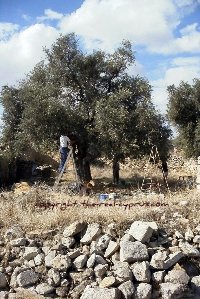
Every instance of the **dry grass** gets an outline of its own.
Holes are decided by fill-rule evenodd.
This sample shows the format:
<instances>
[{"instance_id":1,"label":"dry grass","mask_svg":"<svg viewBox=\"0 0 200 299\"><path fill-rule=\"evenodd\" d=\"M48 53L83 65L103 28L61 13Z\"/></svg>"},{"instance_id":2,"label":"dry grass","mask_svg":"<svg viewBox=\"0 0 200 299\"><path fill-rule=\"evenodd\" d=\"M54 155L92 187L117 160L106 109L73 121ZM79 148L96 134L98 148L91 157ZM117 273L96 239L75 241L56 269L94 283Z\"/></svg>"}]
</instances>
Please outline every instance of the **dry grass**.
<instances>
[{"instance_id":1,"label":"dry grass","mask_svg":"<svg viewBox=\"0 0 200 299\"><path fill-rule=\"evenodd\" d=\"M188 189L175 191L179 176L183 173L182 169L171 171L169 178L169 187L170 191L164 186L161 170L154 166L146 165L145 161L141 161L137 164L135 163L133 167L127 166L121 169L121 175L123 179L123 184L117 188L111 185L111 169L109 165L103 168L96 167L92 169L94 179L96 183L95 189L96 193L90 197L86 196L70 195L64 191L54 192L47 186L33 187L25 192L2 192L0 204L0 226L2 235L8 227L14 224L19 224L23 227L25 231L40 230L45 230L55 228L62 228L70 223L77 221L98 222L105 226L109 223L114 222L118 224L119 233L128 227L133 220L141 220L156 221L160 226L169 230L176 228L183 232L188 225L192 228L196 227L199 222L200 194L194 189ZM161 183L161 194L146 194L139 192L144 174L152 177ZM109 200L100 203L97 192L116 192L119 196L115 201ZM53 206L41 207L46 203L57 204L57 206ZM104 206L105 202L113 206ZM187 175L191 175L188 171Z\"/></svg>"}]
</instances>

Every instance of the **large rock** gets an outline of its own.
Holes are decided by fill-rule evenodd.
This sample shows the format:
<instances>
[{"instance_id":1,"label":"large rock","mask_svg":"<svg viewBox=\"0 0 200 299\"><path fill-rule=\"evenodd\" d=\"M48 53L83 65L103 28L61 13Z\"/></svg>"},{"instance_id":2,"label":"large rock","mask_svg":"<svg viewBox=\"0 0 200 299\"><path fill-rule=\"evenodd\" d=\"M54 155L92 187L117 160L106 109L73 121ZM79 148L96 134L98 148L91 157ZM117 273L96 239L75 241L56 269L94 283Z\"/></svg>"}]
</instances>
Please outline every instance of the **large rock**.
<instances>
[{"instance_id":1,"label":"large rock","mask_svg":"<svg viewBox=\"0 0 200 299\"><path fill-rule=\"evenodd\" d=\"M156 225L151 225L150 222L136 221L134 222L133 222L128 233L134 237L134 239L135 239L143 243L148 242L149 242L150 239L153 233L153 229L152 226L155 227L158 225L154 224Z\"/></svg>"},{"instance_id":2,"label":"large rock","mask_svg":"<svg viewBox=\"0 0 200 299\"><path fill-rule=\"evenodd\" d=\"M177 284L171 283L161 283L160 286L161 293L162 297L162 299L173 299L182 298L181 295L184 291L185 290L185 286L182 284L175 283Z\"/></svg>"},{"instance_id":3,"label":"large rock","mask_svg":"<svg viewBox=\"0 0 200 299\"><path fill-rule=\"evenodd\" d=\"M101 288L95 287L97 288L86 288L83 293L80 299L121 299L121 292L116 288L109 288L111 289L105 288Z\"/></svg>"},{"instance_id":4,"label":"large rock","mask_svg":"<svg viewBox=\"0 0 200 299\"><path fill-rule=\"evenodd\" d=\"M142 282L150 282L151 276L151 275L149 267L149 262L145 261L141 262L137 262L133 264L131 268L134 276L137 281Z\"/></svg>"},{"instance_id":5,"label":"large rock","mask_svg":"<svg viewBox=\"0 0 200 299\"><path fill-rule=\"evenodd\" d=\"M116 262L113 267L113 271L114 275L120 282L124 282L130 280L132 280L133 276L133 275L128 263L126 262Z\"/></svg>"},{"instance_id":6,"label":"large rock","mask_svg":"<svg viewBox=\"0 0 200 299\"><path fill-rule=\"evenodd\" d=\"M155 268L153 269L158 269L163 270L165 267L165 261L167 258L167 253L164 251L159 251L155 253L152 257L150 263L151 267Z\"/></svg>"},{"instance_id":7,"label":"large rock","mask_svg":"<svg viewBox=\"0 0 200 299\"><path fill-rule=\"evenodd\" d=\"M118 243L111 240L110 241L104 255L106 259L107 258L108 258L112 255L119 249L119 245Z\"/></svg>"},{"instance_id":8,"label":"large rock","mask_svg":"<svg viewBox=\"0 0 200 299\"><path fill-rule=\"evenodd\" d=\"M109 276L104 278L103 279L100 283L99 286L101 288L107 288L115 285L116 281L116 278L113 276Z\"/></svg>"},{"instance_id":9,"label":"large rock","mask_svg":"<svg viewBox=\"0 0 200 299\"><path fill-rule=\"evenodd\" d=\"M109 243L111 239L111 236L107 235L109 234L105 234L101 236L98 240L96 244L96 246L97 250L101 250L99 251L105 250L108 246Z\"/></svg>"},{"instance_id":10,"label":"large rock","mask_svg":"<svg viewBox=\"0 0 200 299\"><path fill-rule=\"evenodd\" d=\"M36 286L36 292L39 294L43 295L47 295L53 292L54 290L54 288L46 283L42 283Z\"/></svg>"},{"instance_id":11,"label":"large rock","mask_svg":"<svg viewBox=\"0 0 200 299\"><path fill-rule=\"evenodd\" d=\"M32 270L28 270L21 272L17 277L17 281L18 285L24 287L28 286L33 285L39 280L39 277L37 273Z\"/></svg>"},{"instance_id":12,"label":"large rock","mask_svg":"<svg viewBox=\"0 0 200 299\"><path fill-rule=\"evenodd\" d=\"M89 224L86 231L85 235L83 237L80 241L81 243L86 244L90 244L93 240L98 239L96 238L100 235L101 231L100 225L97 223L92 223L94 224Z\"/></svg>"},{"instance_id":13,"label":"large rock","mask_svg":"<svg viewBox=\"0 0 200 299\"><path fill-rule=\"evenodd\" d=\"M33 259L37 256L39 252L37 247L25 247L25 251L23 255L23 258L28 261L32 260Z\"/></svg>"},{"instance_id":14,"label":"large rock","mask_svg":"<svg viewBox=\"0 0 200 299\"><path fill-rule=\"evenodd\" d=\"M200 255L200 251L192 245L187 242L181 241L179 243L179 247L180 247L184 254L190 257L199 257Z\"/></svg>"},{"instance_id":15,"label":"large rock","mask_svg":"<svg viewBox=\"0 0 200 299\"><path fill-rule=\"evenodd\" d=\"M133 299L135 291L135 289L132 281L127 281L123 283L117 288L122 292L123 295L123 299Z\"/></svg>"},{"instance_id":16,"label":"large rock","mask_svg":"<svg viewBox=\"0 0 200 299\"><path fill-rule=\"evenodd\" d=\"M88 258L87 255L83 254L79 256L74 260L74 261L73 263L75 267L75 268L80 269L84 267L86 263Z\"/></svg>"},{"instance_id":17,"label":"large rock","mask_svg":"<svg viewBox=\"0 0 200 299\"><path fill-rule=\"evenodd\" d=\"M83 230L84 230L85 226L85 224L80 222L75 222L73 223L69 226L64 229L63 236L66 237L70 237L75 235L79 233Z\"/></svg>"},{"instance_id":18,"label":"large rock","mask_svg":"<svg viewBox=\"0 0 200 299\"><path fill-rule=\"evenodd\" d=\"M151 299L152 287L150 284L145 283L141 283L137 286L135 294L135 299Z\"/></svg>"},{"instance_id":19,"label":"large rock","mask_svg":"<svg viewBox=\"0 0 200 299\"><path fill-rule=\"evenodd\" d=\"M190 277L189 277L184 269L176 269L169 271L167 275L165 277L164 281L166 282L170 282L175 284L179 283L177 284L183 284L187 285L190 279Z\"/></svg>"},{"instance_id":20,"label":"large rock","mask_svg":"<svg viewBox=\"0 0 200 299\"><path fill-rule=\"evenodd\" d=\"M132 262L148 260L149 257L146 245L138 241L134 242L129 241L125 241L120 243L121 247L120 248L120 261L123 262L127 261L128 262Z\"/></svg>"},{"instance_id":21,"label":"large rock","mask_svg":"<svg viewBox=\"0 0 200 299\"><path fill-rule=\"evenodd\" d=\"M45 263L46 267L52 267L52 261L56 256L56 250L52 250L50 251L49 251L45 258Z\"/></svg>"},{"instance_id":22,"label":"large rock","mask_svg":"<svg viewBox=\"0 0 200 299\"><path fill-rule=\"evenodd\" d=\"M67 270L71 265L71 260L67 255L63 255L59 254L51 261L51 267L59 271L67 271Z\"/></svg>"}]
</instances>

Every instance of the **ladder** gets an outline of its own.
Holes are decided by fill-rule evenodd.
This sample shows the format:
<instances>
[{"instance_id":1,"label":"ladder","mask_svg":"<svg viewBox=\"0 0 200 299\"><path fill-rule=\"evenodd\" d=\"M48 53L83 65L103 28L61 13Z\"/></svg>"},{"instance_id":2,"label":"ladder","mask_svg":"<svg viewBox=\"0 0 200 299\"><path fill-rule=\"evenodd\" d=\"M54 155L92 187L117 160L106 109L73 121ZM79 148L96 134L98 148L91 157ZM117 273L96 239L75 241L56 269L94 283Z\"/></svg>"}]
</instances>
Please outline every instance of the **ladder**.
<instances>
[{"instance_id":1,"label":"ladder","mask_svg":"<svg viewBox=\"0 0 200 299\"><path fill-rule=\"evenodd\" d=\"M64 172L67 168L67 165L70 159L72 159L73 169L75 176L75 180L78 188L78 192L80 188L80 181L78 176L76 167L73 153L73 149L71 148L68 154L67 158L63 167L61 171L57 177L54 184L53 189L55 190L58 186L60 182L62 177L63 177Z\"/></svg>"},{"instance_id":2,"label":"ladder","mask_svg":"<svg viewBox=\"0 0 200 299\"><path fill-rule=\"evenodd\" d=\"M156 189L161 193L160 184L152 181L154 179L147 177L144 176L141 188L141 191L151 192L154 188ZM161 162L160 156L156 145L153 145L151 149L150 156L149 155L149 159L148 163L153 162L153 164L155 167L157 163ZM168 183L166 176L165 178L163 167L161 168L163 176L163 177L165 181L167 189L171 197L171 194ZM151 187L155 187L153 188Z\"/></svg>"}]
</instances>

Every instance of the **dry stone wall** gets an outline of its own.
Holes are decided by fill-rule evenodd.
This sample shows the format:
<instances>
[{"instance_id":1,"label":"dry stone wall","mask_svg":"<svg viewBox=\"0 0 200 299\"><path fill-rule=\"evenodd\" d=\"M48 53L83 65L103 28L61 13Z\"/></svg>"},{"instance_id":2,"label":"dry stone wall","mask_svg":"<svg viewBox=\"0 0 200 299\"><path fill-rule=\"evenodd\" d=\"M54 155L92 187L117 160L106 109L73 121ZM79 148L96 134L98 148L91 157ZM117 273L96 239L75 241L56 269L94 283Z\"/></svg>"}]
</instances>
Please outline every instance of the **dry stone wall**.
<instances>
[{"instance_id":1,"label":"dry stone wall","mask_svg":"<svg viewBox=\"0 0 200 299\"><path fill-rule=\"evenodd\" d=\"M0 239L0 299L15 299L19 292L26 291L32 296L40 296L40 298L103 299L155 299L200 298L200 225L194 230L189 229L183 234L177 231L169 234L163 230L154 222L134 221L123 234L119 236L116 222L112 223L104 229L97 223L88 223L75 222L61 230L51 230L43 232L24 232L20 226L16 225L7 230ZM27 294L24 298L28 298Z\"/></svg>"}]
</instances>

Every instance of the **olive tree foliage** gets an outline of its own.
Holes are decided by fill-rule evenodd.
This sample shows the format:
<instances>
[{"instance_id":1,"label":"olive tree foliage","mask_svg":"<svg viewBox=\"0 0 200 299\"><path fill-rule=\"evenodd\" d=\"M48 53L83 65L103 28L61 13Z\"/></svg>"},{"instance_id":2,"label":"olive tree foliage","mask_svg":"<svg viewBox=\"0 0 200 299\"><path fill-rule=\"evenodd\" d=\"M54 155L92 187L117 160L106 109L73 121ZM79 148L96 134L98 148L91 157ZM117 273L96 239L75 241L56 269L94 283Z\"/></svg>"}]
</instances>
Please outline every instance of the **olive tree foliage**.
<instances>
[{"instance_id":1,"label":"olive tree foliage","mask_svg":"<svg viewBox=\"0 0 200 299\"><path fill-rule=\"evenodd\" d=\"M26 150L26 146L45 151L55 145L61 131L67 130L73 142L74 148L78 149L76 160L79 175L84 180L91 179L90 165L97 157L104 156L118 162L127 156L134 156L147 153L151 145L160 142L165 150L170 132L164 121L153 105L151 99L151 87L145 78L128 76L128 68L134 63L135 59L130 42L124 41L121 45L112 55L99 50L89 54L84 53L80 48L77 37L73 34L64 36L60 36L49 50L45 48L46 60L39 63L19 85L16 90L9 86L2 93L2 103L4 107L4 139L9 143L9 136L12 136L13 146L19 154ZM16 104L19 112L14 112Z\"/></svg>"},{"instance_id":2,"label":"olive tree foliage","mask_svg":"<svg viewBox=\"0 0 200 299\"><path fill-rule=\"evenodd\" d=\"M169 119L177 129L179 134L178 141L179 144L185 152L187 156L200 156L200 79L194 79L192 84L185 82L181 82L177 88L173 85L168 87L169 102L168 105L168 117Z\"/></svg>"}]
</instances>

